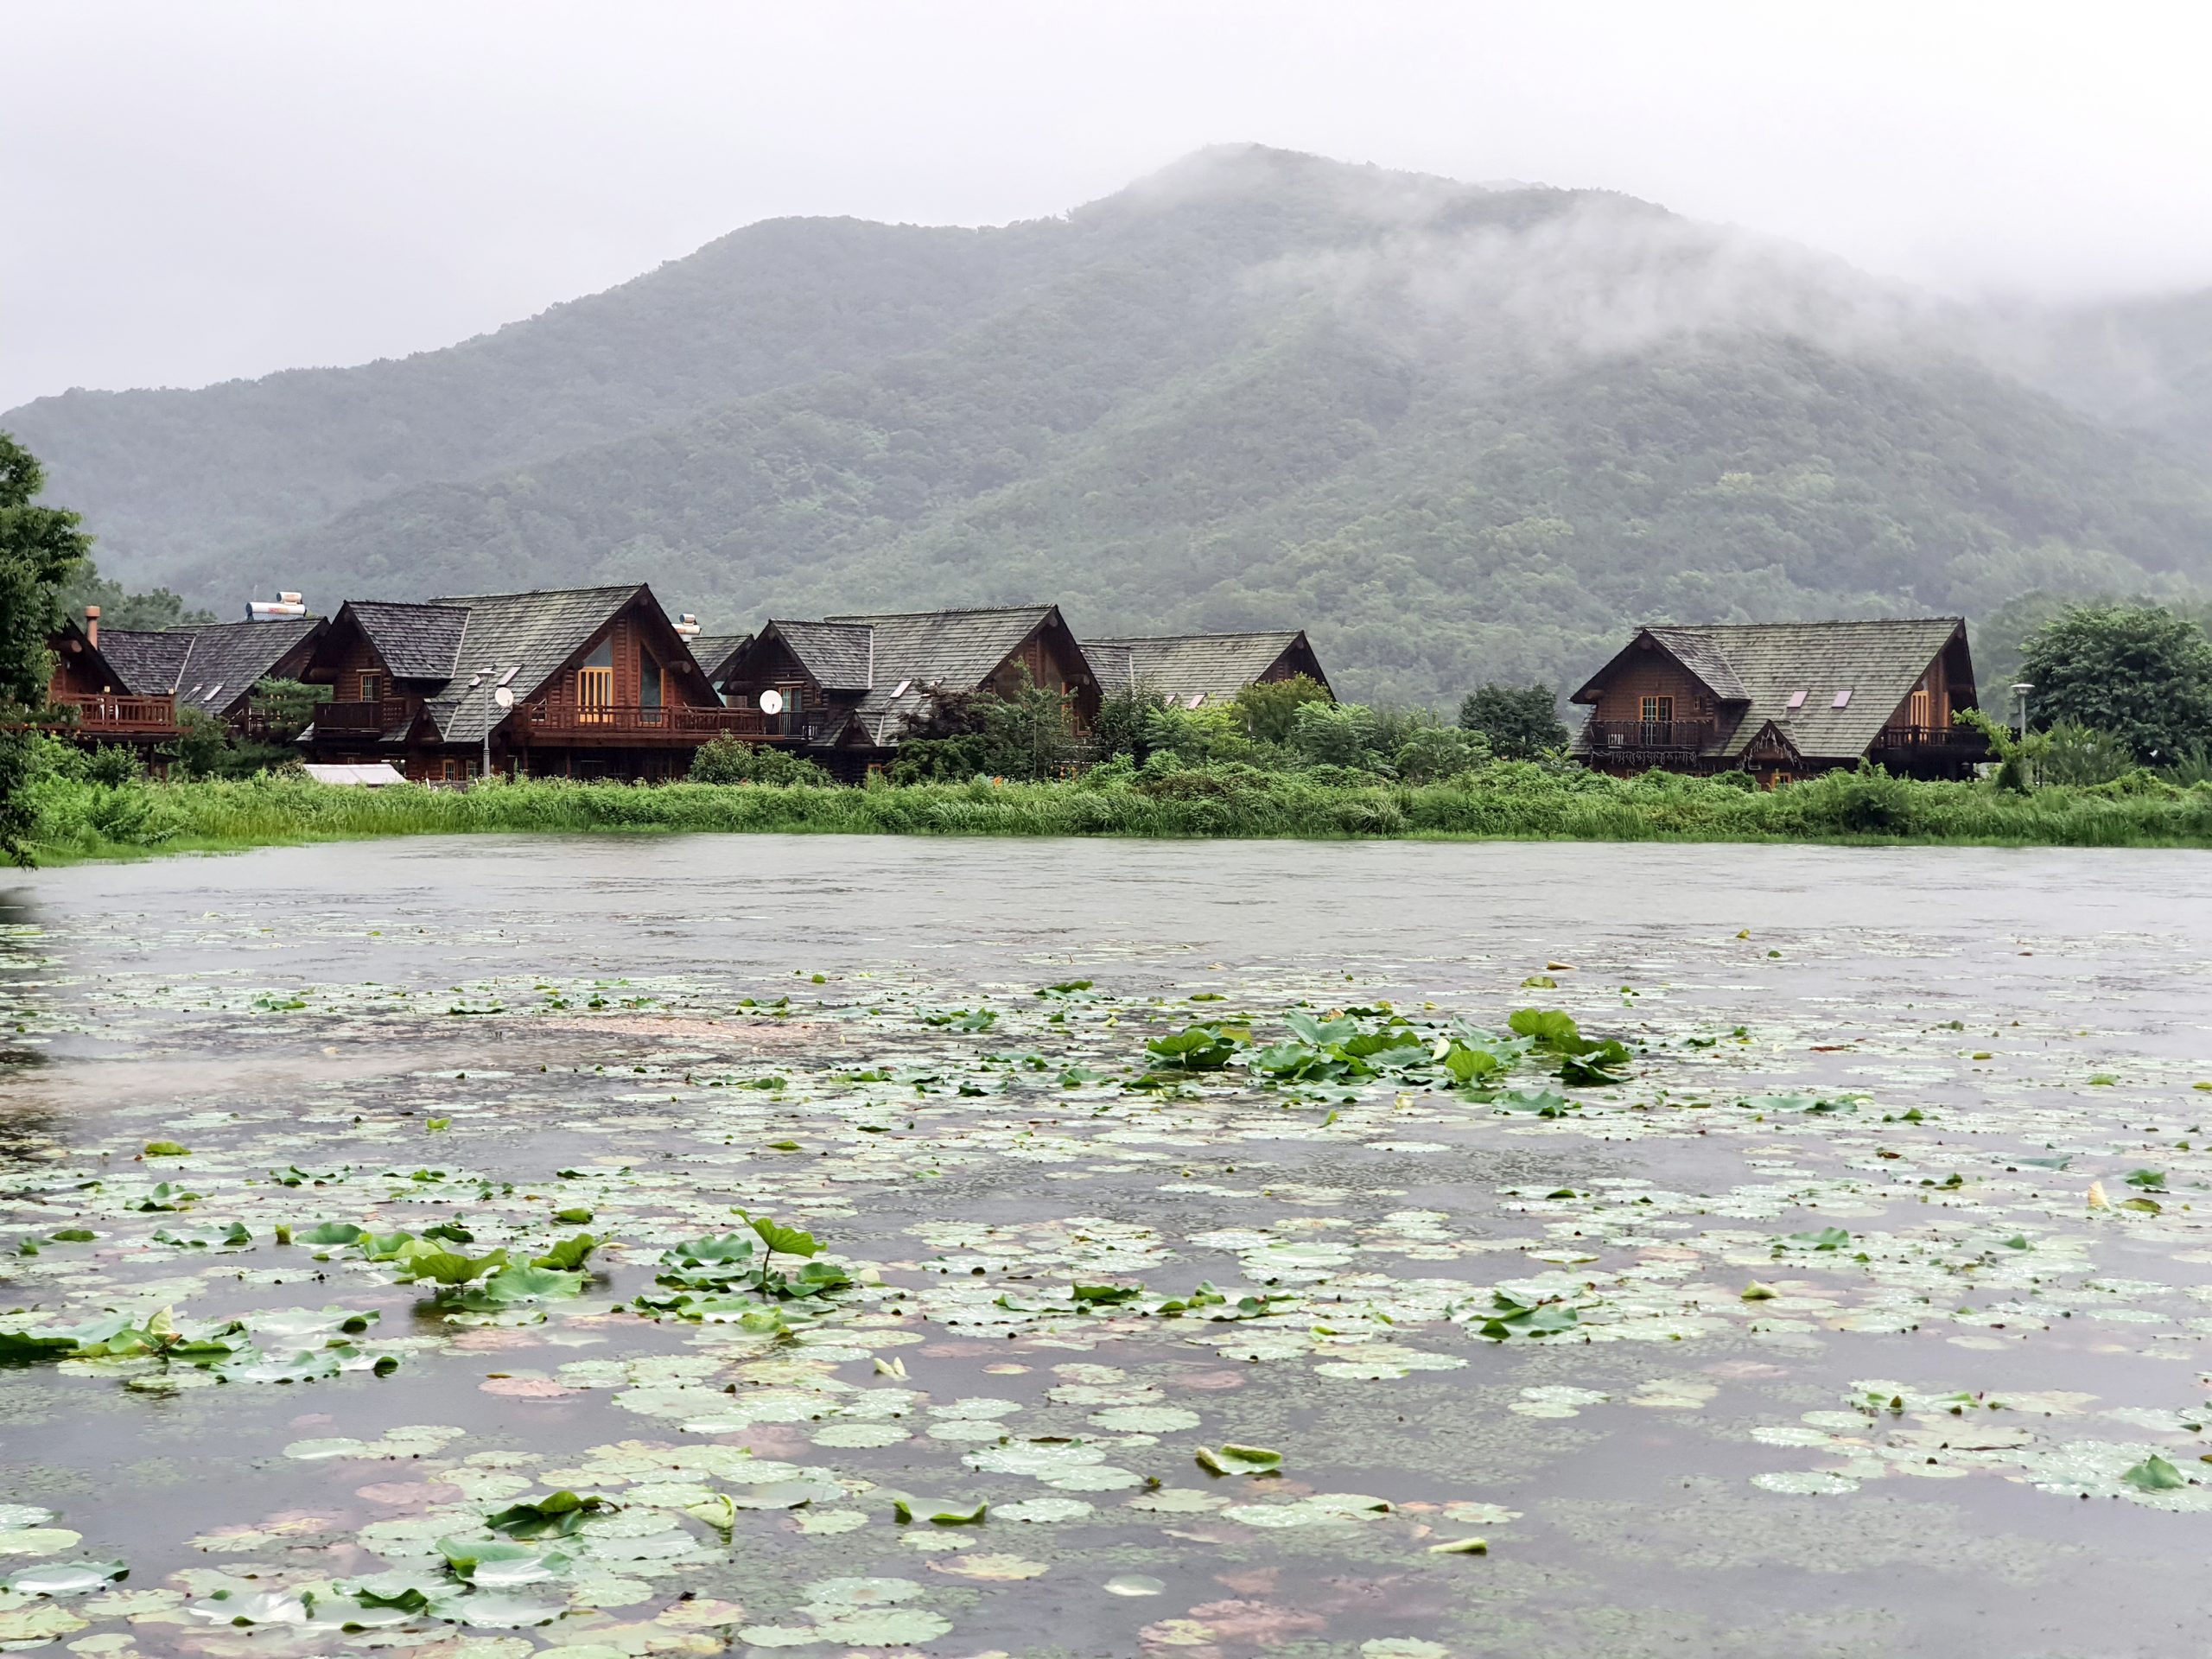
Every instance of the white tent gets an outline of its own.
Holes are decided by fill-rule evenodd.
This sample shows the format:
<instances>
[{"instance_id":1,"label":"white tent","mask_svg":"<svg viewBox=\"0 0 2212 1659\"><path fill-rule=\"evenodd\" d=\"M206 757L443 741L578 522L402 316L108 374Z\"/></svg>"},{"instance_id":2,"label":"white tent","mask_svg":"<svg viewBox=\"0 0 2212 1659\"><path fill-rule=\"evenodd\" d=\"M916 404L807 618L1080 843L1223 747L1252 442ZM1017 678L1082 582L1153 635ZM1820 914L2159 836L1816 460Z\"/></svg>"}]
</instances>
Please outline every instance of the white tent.
<instances>
[{"instance_id":1,"label":"white tent","mask_svg":"<svg viewBox=\"0 0 2212 1659\"><path fill-rule=\"evenodd\" d=\"M314 780L322 784L375 788L406 782L404 776L391 762L359 763L306 764L302 769Z\"/></svg>"}]
</instances>

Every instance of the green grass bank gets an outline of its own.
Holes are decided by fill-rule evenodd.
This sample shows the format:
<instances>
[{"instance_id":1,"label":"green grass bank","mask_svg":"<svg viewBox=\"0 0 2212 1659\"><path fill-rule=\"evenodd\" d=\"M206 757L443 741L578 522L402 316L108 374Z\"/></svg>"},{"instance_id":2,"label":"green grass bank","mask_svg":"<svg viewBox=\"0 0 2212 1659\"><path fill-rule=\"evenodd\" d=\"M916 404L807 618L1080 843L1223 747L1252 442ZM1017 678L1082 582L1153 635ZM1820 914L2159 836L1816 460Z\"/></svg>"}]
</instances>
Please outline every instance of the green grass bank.
<instances>
[{"instance_id":1,"label":"green grass bank","mask_svg":"<svg viewBox=\"0 0 2212 1659\"><path fill-rule=\"evenodd\" d=\"M374 791L322 785L283 772L240 780L104 784L50 775L34 785L34 855L51 861L404 835L495 832L706 832L1249 838L1468 837L1624 841L1794 841L2071 846L2212 847L2212 785L2182 789L2139 775L2118 784L2013 794L1978 784L1923 783L1874 773L1840 773L1764 793L1724 781L1657 773L1622 780L1549 763L1495 762L1450 780L1426 785L1349 783L1232 766L1052 784L963 783L857 788L683 784L652 787L533 781L453 791L397 786Z\"/></svg>"}]
</instances>

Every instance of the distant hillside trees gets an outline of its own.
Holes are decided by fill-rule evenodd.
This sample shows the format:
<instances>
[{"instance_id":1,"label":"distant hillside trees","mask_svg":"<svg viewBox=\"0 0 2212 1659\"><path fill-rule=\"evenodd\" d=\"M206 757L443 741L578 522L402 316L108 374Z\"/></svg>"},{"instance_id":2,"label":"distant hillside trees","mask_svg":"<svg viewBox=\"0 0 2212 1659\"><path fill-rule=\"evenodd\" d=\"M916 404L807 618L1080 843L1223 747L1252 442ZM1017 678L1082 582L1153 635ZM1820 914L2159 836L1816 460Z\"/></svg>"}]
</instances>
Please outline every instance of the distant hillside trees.
<instances>
[{"instance_id":1,"label":"distant hillside trees","mask_svg":"<svg viewBox=\"0 0 2212 1659\"><path fill-rule=\"evenodd\" d=\"M2061 613L2029 637L2023 652L2021 675L2034 689L2030 695L2030 723L2040 731L2072 725L2109 734L2125 743L2140 763L2167 764L2212 740L2212 645L2199 625L2160 606L2077 605Z\"/></svg>"}]
</instances>

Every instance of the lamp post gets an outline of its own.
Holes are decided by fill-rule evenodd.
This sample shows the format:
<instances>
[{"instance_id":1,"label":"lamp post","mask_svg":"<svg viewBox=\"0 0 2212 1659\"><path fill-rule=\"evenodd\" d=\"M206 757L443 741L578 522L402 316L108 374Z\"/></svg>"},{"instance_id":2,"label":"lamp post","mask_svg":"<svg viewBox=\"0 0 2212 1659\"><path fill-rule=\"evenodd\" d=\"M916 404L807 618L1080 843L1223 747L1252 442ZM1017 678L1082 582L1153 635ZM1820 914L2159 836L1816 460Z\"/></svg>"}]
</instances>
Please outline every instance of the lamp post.
<instances>
[{"instance_id":1,"label":"lamp post","mask_svg":"<svg viewBox=\"0 0 2212 1659\"><path fill-rule=\"evenodd\" d=\"M2028 732L2029 695L2035 688L2033 683L2015 683L2010 689L2017 699L2018 709L2018 729L2021 736L2024 737Z\"/></svg>"},{"instance_id":2,"label":"lamp post","mask_svg":"<svg viewBox=\"0 0 2212 1659\"><path fill-rule=\"evenodd\" d=\"M490 780L492 766L492 729L506 713L512 710L515 699L512 689L504 683L492 688L489 695L491 702L499 712L488 717L485 729L480 776L486 782Z\"/></svg>"}]
</instances>

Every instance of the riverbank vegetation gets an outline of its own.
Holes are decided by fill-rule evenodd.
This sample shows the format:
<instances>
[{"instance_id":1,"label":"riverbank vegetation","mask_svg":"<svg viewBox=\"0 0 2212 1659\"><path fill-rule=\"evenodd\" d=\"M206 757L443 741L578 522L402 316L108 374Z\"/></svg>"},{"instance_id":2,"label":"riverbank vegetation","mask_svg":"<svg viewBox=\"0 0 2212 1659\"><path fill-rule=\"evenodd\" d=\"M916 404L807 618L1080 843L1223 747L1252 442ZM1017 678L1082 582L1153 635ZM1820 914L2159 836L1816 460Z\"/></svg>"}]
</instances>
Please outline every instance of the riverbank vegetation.
<instances>
[{"instance_id":1,"label":"riverbank vegetation","mask_svg":"<svg viewBox=\"0 0 2212 1659\"><path fill-rule=\"evenodd\" d=\"M448 790L397 785L374 791L321 785L293 773L162 783L68 764L43 772L28 793L33 850L50 861L408 834L493 832L744 832L1176 837L1481 837L1630 841L1784 841L2212 847L2212 784L2182 787L2141 772L2107 784L2009 791L1975 783L1921 783L1873 772L1842 772L1762 792L1739 774L1707 779L1660 772L1616 779L1558 760L1487 760L1435 782L1382 781L1344 772L1270 772L1235 762L1138 766L1122 759L1065 782L874 783L864 787L753 783L639 785L539 780Z\"/></svg>"}]
</instances>

